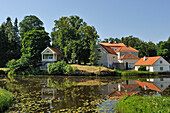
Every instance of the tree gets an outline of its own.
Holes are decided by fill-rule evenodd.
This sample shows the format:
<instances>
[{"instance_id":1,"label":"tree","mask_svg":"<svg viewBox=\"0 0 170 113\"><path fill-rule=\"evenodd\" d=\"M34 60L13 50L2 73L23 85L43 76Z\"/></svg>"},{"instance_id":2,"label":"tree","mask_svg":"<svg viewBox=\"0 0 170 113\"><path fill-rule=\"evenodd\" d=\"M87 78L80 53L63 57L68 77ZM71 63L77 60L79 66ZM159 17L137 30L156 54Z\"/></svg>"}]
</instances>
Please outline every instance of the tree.
<instances>
[{"instance_id":1,"label":"tree","mask_svg":"<svg viewBox=\"0 0 170 113\"><path fill-rule=\"evenodd\" d=\"M8 55L7 50L8 52L8 46L6 45L10 44L8 42L8 38L5 33L5 26L3 23L0 27L0 67L4 67L6 63L8 60Z\"/></svg>"},{"instance_id":2,"label":"tree","mask_svg":"<svg viewBox=\"0 0 170 113\"><path fill-rule=\"evenodd\" d=\"M69 17L62 17L58 20L55 20L55 26L53 29L53 33L52 31L51 35L53 42L53 46L57 48L64 53L64 54L66 61L71 60L72 60L74 64L75 61L78 61L79 64L83 61L85 65L88 61L89 63L90 52L93 49L90 49L90 45L93 44L97 45L96 44L97 40L99 36L98 36L96 31L94 27L92 26L88 26L80 17L76 16L71 16ZM90 43L93 42L95 43Z\"/></svg>"},{"instance_id":3,"label":"tree","mask_svg":"<svg viewBox=\"0 0 170 113\"><path fill-rule=\"evenodd\" d=\"M19 31L21 38L22 39L23 39L24 33L28 32L26 31L37 30L44 30L43 23L39 18L33 15L29 15L31 16L25 16L23 20L19 23L19 27L20 27Z\"/></svg>"},{"instance_id":4,"label":"tree","mask_svg":"<svg viewBox=\"0 0 170 113\"><path fill-rule=\"evenodd\" d=\"M50 41L50 36L49 38L48 33L43 30L31 30L33 31L29 31L24 34L24 37L22 41L22 46L21 53L22 51L22 56L29 56L31 61L30 64L33 64L31 65L36 66L38 61L40 61L41 57L41 53L48 45L49 47Z\"/></svg>"},{"instance_id":5,"label":"tree","mask_svg":"<svg viewBox=\"0 0 170 113\"><path fill-rule=\"evenodd\" d=\"M170 41L163 41L165 42L162 41L158 43L157 46L157 54L158 56L162 56L164 58L169 62L170 62Z\"/></svg>"}]
</instances>

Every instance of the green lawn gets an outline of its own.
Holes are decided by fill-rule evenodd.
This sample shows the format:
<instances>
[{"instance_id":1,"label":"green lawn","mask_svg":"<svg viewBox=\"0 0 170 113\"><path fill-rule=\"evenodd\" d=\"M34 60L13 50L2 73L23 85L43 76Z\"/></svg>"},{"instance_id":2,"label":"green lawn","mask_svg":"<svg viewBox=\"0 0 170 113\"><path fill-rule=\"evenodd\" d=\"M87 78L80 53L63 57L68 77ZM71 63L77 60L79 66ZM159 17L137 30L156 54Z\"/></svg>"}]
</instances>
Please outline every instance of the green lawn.
<instances>
[{"instance_id":1,"label":"green lawn","mask_svg":"<svg viewBox=\"0 0 170 113\"><path fill-rule=\"evenodd\" d=\"M6 89L1 89L0 87L0 112L2 112L8 109L8 107L12 105L13 99L13 94L12 93L5 90Z\"/></svg>"},{"instance_id":2,"label":"green lawn","mask_svg":"<svg viewBox=\"0 0 170 113\"><path fill-rule=\"evenodd\" d=\"M136 96L131 96L129 97L125 97L119 100L119 101L116 105L116 112L119 113L170 113L170 97L150 97L146 96L148 97Z\"/></svg>"},{"instance_id":3,"label":"green lawn","mask_svg":"<svg viewBox=\"0 0 170 113\"><path fill-rule=\"evenodd\" d=\"M121 71L121 75L123 76L134 75L158 75L158 73L156 72L143 71L129 70L124 70L126 71Z\"/></svg>"}]
</instances>

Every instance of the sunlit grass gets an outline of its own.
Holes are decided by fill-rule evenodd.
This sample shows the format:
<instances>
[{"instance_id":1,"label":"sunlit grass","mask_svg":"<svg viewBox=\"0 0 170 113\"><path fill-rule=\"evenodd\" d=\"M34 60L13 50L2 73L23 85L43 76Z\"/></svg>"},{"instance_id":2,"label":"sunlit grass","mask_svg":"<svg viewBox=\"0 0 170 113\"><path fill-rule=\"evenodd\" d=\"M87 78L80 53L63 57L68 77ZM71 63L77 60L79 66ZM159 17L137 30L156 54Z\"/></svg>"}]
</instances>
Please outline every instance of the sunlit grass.
<instances>
[{"instance_id":1,"label":"sunlit grass","mask_svg":"<svg viewBox=\"0 0 170 113\"><path fill-rule=\"evenodd\" d=\"M156 72L142 71L128 70L124 71L123 72L122 70L121 75L125 76L130 75L158 75L158 73Z\"/></svg>"},{"instance_id":2,"label":"sunlit grass","mask_svg":"<svg viewBox=\"0 0 170 113\"><path fill-rule=\"evenodd\" d=\"M13 97L12 93L9 92L4 89L1 89L0 87L0 112L2 112L8 108L12 103L13 99Z\"/></svg>"},{"instance_id":3,"label":"sunlit grass","mask_svg":"<svg viewBox=\"0 0 170 113\"><path fill-rule=\"evenodd\" d=\"M134 96L130 96L132 97L125 97L119 100L119 101L116 105L116 111L119 113L169 113L170 111L170 97L150 97L146 96L148 97Z\"/></svg>"},{"instance_id":4,"label":"sunlit grass","mask_svg":"<svg viewBox=\"0 0 170 113\"><path fill-rule=\"evenodd\" d=\"M75 67L79 70L85 71L91 73L99 73L99 71L109 71L113 72L114 70L106 68L107 67L99 66L95 66L83 65L73 64L71 65L74 69Z\"/></svg>"}]
</instances>

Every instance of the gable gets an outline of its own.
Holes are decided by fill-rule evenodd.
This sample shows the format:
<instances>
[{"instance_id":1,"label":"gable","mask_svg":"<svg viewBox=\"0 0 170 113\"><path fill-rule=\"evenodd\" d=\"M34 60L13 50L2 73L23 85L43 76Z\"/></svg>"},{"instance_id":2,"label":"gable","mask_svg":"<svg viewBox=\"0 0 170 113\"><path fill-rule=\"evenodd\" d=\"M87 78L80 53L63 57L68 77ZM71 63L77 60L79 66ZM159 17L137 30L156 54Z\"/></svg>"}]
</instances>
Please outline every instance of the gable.
<instances>
[{"instance_id":1,"label":"gable","mask_svg":"<svg viewBox=\"0 0 170 113\"><path fill-rule=\"evenodd\" d=\"M41 54L53 54L53 51L47 47L47 48L42 51Z\"/></svg>"},{"instance_id":2,"label":"gable","mask_svg":"<svg viewBox=\"0 0 170 113\"><path fill-rule=\"evenodd\" d=\"M170 65L163 57L161 57L152 65ZM162 63L161 64L161 62L162 62Z\"/></svg>"},{"instance_id":3,"label":"gable","mask_svg":"<svg viewBox=\"0 0 170 113\"><path fill-rule=\"evenodd\" d=\"M107 46L104 46L99 44L99 47L103 49L101 50L103 50L107 53L113 54L117 55L117 54L114 50Z\"/></svg>"}]
</instances>

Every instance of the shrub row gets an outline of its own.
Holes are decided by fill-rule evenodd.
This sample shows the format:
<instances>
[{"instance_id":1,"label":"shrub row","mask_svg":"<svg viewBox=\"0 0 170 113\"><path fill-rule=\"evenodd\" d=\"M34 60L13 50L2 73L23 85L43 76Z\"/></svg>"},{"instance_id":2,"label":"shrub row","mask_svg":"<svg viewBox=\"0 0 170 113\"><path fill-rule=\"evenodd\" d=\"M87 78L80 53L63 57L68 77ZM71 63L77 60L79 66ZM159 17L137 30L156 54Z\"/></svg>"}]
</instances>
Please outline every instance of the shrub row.
<instances>
[{"instance_id":1,"label":"shrub row","mask_svg":"<svg viewBox=\"0 0 170 113\"><path fill-rule=\"evenodd\" d=\"M125 97L119 100L119 101L116 105L116 109L115 107L116 112L127 113L169 113L170 111L170 107L169 109L170 103L170 97L150 97L146 96L148 97L136 96L128 96L130 97Z\"/></svg>"},{"instance_id":2,"label":"shrub row","mask_svg":"<svg viewBox=\"0 0 170 113\"><path fill-rule=\"evenodd\" d=\"M6 89L1 89L0 87L0 112L2 112L6 110L6 109L12 105L13 99L13 94L12 93L5 90Z\"/></svg>"}]
</instances>

